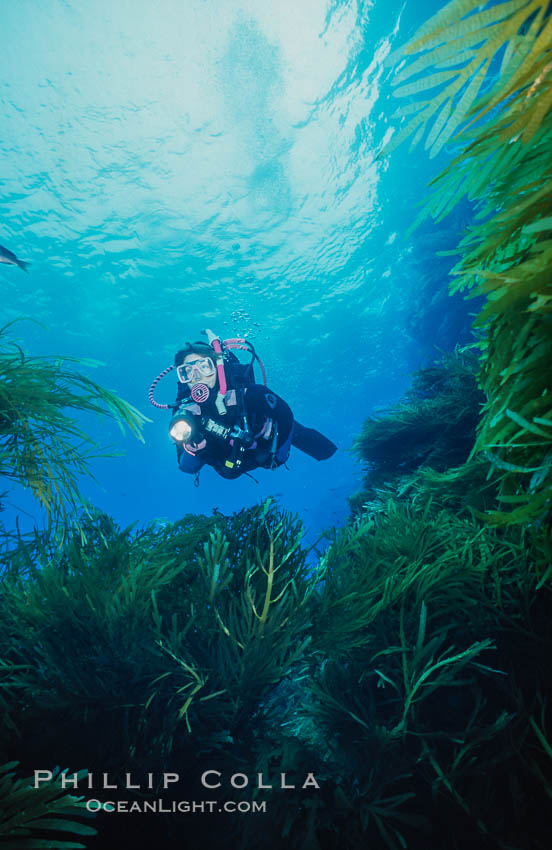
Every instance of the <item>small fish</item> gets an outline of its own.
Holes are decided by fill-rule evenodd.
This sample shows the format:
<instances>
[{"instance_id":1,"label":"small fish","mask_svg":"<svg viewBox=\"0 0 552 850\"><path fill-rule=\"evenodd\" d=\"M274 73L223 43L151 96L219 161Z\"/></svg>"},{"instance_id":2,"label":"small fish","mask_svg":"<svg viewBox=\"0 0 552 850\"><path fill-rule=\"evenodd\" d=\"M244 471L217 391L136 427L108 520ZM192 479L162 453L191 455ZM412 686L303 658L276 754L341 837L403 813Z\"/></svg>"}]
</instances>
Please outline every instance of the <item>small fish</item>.
<instances>
[{"instance_id":1,"label":"small fish","mask_svg":"<svg viewBox=\"0 0 552 850\"><path fill-rule=\"evenodd\" d=\"M14 253L1 245L0 246L0 263L5 264L16 265L22 269L22 270L27 271L28 262L18 259Z\"/></svg>"}]
</instances>

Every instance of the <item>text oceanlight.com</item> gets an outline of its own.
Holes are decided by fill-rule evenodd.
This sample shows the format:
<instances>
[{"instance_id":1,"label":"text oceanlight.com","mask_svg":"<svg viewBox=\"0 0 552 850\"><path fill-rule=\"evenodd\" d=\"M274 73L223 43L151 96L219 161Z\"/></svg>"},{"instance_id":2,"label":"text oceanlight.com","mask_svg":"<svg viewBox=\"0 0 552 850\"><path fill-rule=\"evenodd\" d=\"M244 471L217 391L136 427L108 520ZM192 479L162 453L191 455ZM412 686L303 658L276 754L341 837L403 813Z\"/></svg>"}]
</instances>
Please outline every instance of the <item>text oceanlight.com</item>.
<instances>
[{"instance_id":1,"label":"text oceanlight.com","mask_svg":"<svg viewBox=\"0 0 552 850\"><path fill-rule=\"evenodd\" d=\"M222 803L210 800L196 801L168 801L159 799L148 801L101 801L94 798L86 802L87 811L95 813L101 811L121 814L144 813L159 813L166 814L181 813L196 814L221 812L232 813L266 813L267 801L226 801Z\"/></svg>"},{"instance_id":2,"label":"text oceanlight.com","mask_svg":"<svg viewBox=\"0 0 552 850\"><path fill-rule=\"evenodd\" d=\"M194 814L222 812L229 813L266 813L267 802L262 800L169 800L165 799L117 800L102 800L95 798L86 801L86 808L90 813L102 812L123 814L142 813L160 813L164 814L185 813ZM180 781L179 773L147 774L139 779L128 772L116 779L107 773L93 773L85 771L70 774L66 771L56 776L49 770L34 770L34 787L38 788L43 784L58 778L63 789L106 791L130 790L158 792L162 790L175 789ZM211 790L222 789L280 791L319 789L319 785L313 773L308 773L301 778L292 780L284 772L269 780L261 772L250 776L243 773L224 774L215 769L203 771L200 777L201 787Z\"/></svg>"}]
</instances>

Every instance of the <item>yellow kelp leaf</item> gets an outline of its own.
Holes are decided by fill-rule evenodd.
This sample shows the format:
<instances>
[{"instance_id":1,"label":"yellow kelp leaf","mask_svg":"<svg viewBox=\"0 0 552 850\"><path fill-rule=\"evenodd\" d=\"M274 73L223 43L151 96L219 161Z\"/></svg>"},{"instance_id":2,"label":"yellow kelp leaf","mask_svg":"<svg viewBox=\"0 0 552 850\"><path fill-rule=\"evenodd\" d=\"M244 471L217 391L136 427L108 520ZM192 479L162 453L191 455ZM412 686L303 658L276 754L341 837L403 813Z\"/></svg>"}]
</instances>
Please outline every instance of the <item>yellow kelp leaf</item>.
<instances>
[{"instance_id":1,"label":"yellow kelp leaf","mask_svg":"<svg viewBox=\"0 0 552 850\"><path fill-rule=\"evenodd\" d=\"M396 83L402 93L417 89L414 98L421 103L432 94L431 82L440 81L439 102L428 103L427 111L416 106L415 142L428 133L426 144L433 156L448 139L463 137L463 150L433 184L436 188L424 208L436 217L447 213L464 194L477 204L476 219L459 245L460 259L453 271L455 278L450 290L465 289L486 299L475 323L482 328L480 385L487 395L474 451L490 452L488 460L501 470L499 495L512 509L509 513L495 512L488 520L499 525L534 521L552 512L552 461L552 423L549 401L552 395L552 336L548 322L552 314L552 157L552 16L548 0L493 2L453 2L420 30L402 55L415 55L409 66L406 58ZM530 474L530 480L522 481L519 474Z\"/></svg>"},{"instance_id":2,"label":"yellow kelp leaf","mask_svg":"<svg viewBox=\"0 0 552 850\"><path fill-rule=\"evenodd\" d=\"M416 32L410 44L413 45L428 34L434 32L440 32L459 19L473 11L480 5L474 0L453 0L422 25Z\"/></svg>"},{"instance_id":3,"label":"yellow kelp leaf","mask_svg":"<svg viewBox=\"0 0 552 850\"><path fill-rule=\"evenodd\" d=\"M476 97L486 74L489 60L485 59L483 64L480 69L476 72L454 109L453 113L440 138L431 153L431 156L435 156L452 135L467 113Z\"/></svg>"},{"instance_id":4,"label":"yellow kelp leaf","mask_svg":"<svg viewBox=\"0 0 552 850\"><path fill-rule=\"evenodd\" d=\"M424 94L429 89L442 85L449 89L448 93L453 99L467 81L477 74L482 63L488 64L493 56L511 39L518 41L518 31L534 11L539 10L543 14L540 4L523 2L519 3L507 2L470 16L449 27L442 37L453 50L448 56L441 43L436 49L437 61L447 60L446 64L450 66L456 50L458 62L468 61L459 71L443 70L431 73L411 83L402 83L413 75L429 69L436 63L431 50L403 69L397 77L398 89L393 93L398 97ZM460 119L455 121L456 128L467 113L474 115L462 132L491 109L493 103L504 101L512 92L505 90L504 81L499 80L495 86L497 93L489 104L487 97L483 111L478 103L474 103L485 75L482 75L478 85L470 90L469 96L463 104ZM472 39L474 27L480 41L472 47L479 45L477 50L473 49L473 57L470 61L459 35L468 30ZM497 141L503 142L519 132L516 126L512 131L505 130ZM530 29L536 32L539 14L531 22ZM445 140L443 136L432 155L436 154ZM416 52L411 43L407 49L411 52ZM525 64L520 68L525 74L527 69ZM544 38L542 32L536 42ZM437 139L438 134L434 134L433 141ZM536 119L536 127L541 123ZM430 46L424 42L425 49Z\"/></svg>"},{"instance_id":5,"label":"yellow kelp leaf","mask_svg":"<svg viewBox=\"0 0 552 850\"><path fill-rule=\"evenodd\" d=\"M549 60L549 52L552 33L552 19L548 20L536 38L530 37L531 30L539 25L541 20L541 14L539 14L532 23L530 30L522 37L527 43L524 50L520 51L523 62L519 62L519 67L515 74L508 82L508 94L512 94L518 89L523 87L530 82L535 82ZM527 51L527 44L531 46Z\"/></svg>"},{"instance_id":6,"label":"yellow kelp leaf","mask_svg":"<svg viewBox=\"0 0 552 850\"><path fill-rule=\"evenodd\" d=\"M494 99L496 90L504 88L508 84L507 94L511 94L524 84L525 77L546 48L549 37L547 33L549 22L545 25L544 30L535 37L542 20L544 9L542 7L522 35L518 34L510 37L506 48L497 82L486 98ZM536 55L530 62L526 59L532 52ZM490 108L499 101L495 100L490 103Z\"/></svg>"},{"instance_id":7,"label":"yellow kelp leaf","mask_svg":"<svg viewBox=\"0 0 552 850\"><path fill-rule=\"evenodd\" d=\"M551 44L552 32L552 18L549 16L542 29L533 42L531 50L529 55L530 59L526 59L526 70L520 69L524 75L520 79L522 85L526 82L532 68L537 69L541 68L550 58L549 52ZM536 29L540 26L545 14L545 6L543 6L532 22L529 31L534 28ZM538 70L534 80L538 75ZM511 88L513 83L510 83Z\"/></svg>"},{"instance_id":8,"label":"yellow kelp leaf","mask_svg":"<svg viewBox=\"0 0 552 850\"><path fill-rule=\"evenodd\" d=\"M427 115L430 110L431 106L427 106L420 114L416 116L409 122L393 137L391 139L378 155L380 157L390 154L393 151L406 139L416 131L420 125L425 126L427 119Z\"/></svg>"},{"instance_id":9,"label":"yellow kelp leaf","mask_svg":"<svg viewBox=\"0 0 552 850\"><path fill-rule=\"evenodd\" d=\"M518 31L528 18L527 11L524 9L503 22L494 29L489 29L489 38L487 42L481 46L479 53L490 58L494 56L498 49L512 40L519 44ZM532 47L528 54L535 50L535 47L540 38L536 41L530 36L526 34L523 38L527 38ZM540 18L540 14L532 21L528 32L537 27L537 23ZM503 82L498 79L497 84L503 85Z\"/></svg>"},{"instance_id":10,"label":"yellow kelp leaf","mask_svg":"<svg viewBox=\"0 0 552 850\"><path fill-rule=\"evenodd\" d=\"M513 60L517 68L507 70L504 79L499 78L492 91L479 103L474 108L475 115L470 123L463 129L468 129L474 122L481 119L499 104L503 104L517 93L517 100L522 101L525 95L520 89L537 79L547 63L547 55L542 52L550 38L549 21L544 30L535 42L530 36L523 36L523 42Z\"/></svg>"},{"instance_id":11,"label":"yellow kelp leaf","mask_svg":"<svg viewBox=\"0 0 552 850\"><path fill-rule=\"evenodd\" d=\"M527 197L520 200L514 206L509 208L504 214L510 217L514 216L519 216L521 212L537 203L542 199L547 198L551 190L550 186L544 185L542 188Z\"/></svg>"},{"instance_id":12,"label":"yellow kelp leaf","mask_svg":"<svg viewBox=\"0 0 552 850\"><path fill-rule=\"evenodd\" d=\"M513 69L517 69L521 60L520 56L522 53L522 44L519 42L528 43L523 41L522 37L515 38L511 38L508 43L502 60L499 76L505 78L508 74L513 72Z\"/></svg>"},{"instance_id":13,"label":"yellow kelp leaf","mask_svg":"<svg viewBox=\"0 0 552 850\"><path fill-rule=\"evenodd\" d=\"M496 497L499 502L514 504L522 504L527 503L527 495L523 494L517 495L500 495L500 494Z\"/></svg>"},{"instance_id":14,"label":"yellow kelp leaf","mask_svg":"<svg viewBox=\"0 0 552 850\"><path fill-rule=\"evenodd\" d=\"M433 50L430 57L431 61L428 66L428 55L424 54L411 61L395 74L392 85L399 85L408 79L427 69L430 65L445 70L445 63L453 62L457 64L473 60L473 48L487 37L482 35L480 30L468 37L449 41L445 44Z\"/></svg>"},{"instance_id":15,"label":"yellow kelp leaf","mask_svg":"<svg viewBox=\"0 0 552 850\"><path fill-rule=\"evenodd\" d=\"M423 135L425 130L425 126L422 124L418 129L411 143L410 148L411 149L412 149L418 145Z\"/></svg>"},{"instance_id":16,"label":"yellow kelp leaf","mask_svg":"<svg viewBox=\"0 0 552 850\"><path fill-rule=\"evenodd\" d=\"M498 139L499 143L504 144L514 143L522 139L529 125L531 125L532 129L531 135L534 135L535 131L539 129L540 121L540 116L536 123L531 121L532 113L531 109L527 108L523 110L518 110L516 121L505 126L499 134ZM550 105L550 100L547 100L544 114L549 111Z\"/></svg>"},{"instance_id":17,"label":"yellow kelp leaf","mask_svg":"<svg viewBox=\"0 0 552 850\"><path fill-rule=\"evenodd\" d=\"M452 102L448 97L443 106L439 115L434 122L433 126L430 131L426 140L425 148L427 150L432 147L443 127L450 117Z\"/></svg>"},{"instance_id":18,"label":"yellow kelp leaf","mask_svg":"<svg viewBox=\"0 0 552 850\"><path fill-rule=\"evenodd\" d=\"M431 44L444 39L449 40L471 32L482 27L488 27L491 31L491 25L501 22L503 26L506 19L513 15L519 10L523 10L524 19L528 17L533 7L537 8L542 4L538 2L528 2L528 0L509 0L481 12L468 15L482 5L474 0L462 0L450 4L450 12L439 21L439 13L427 24L434 25L433 29L429 26L424 26L407 46L405 52L414 53L422 49L429 49ZM427 31L420 37L415 37L427 27Z\"/></svg>"},{"instance_id":19,"label":"yellow kelp leaf","mask_svg":"<svg viewBox=\"0 0 552 850\"><path fill-rule=\"evenodd\" d=\"M487 450L486 456L492 464L500 469L512 472L517 472L527 474L542 470L542 466L532 467L528 467L506 461L501 458L493 452Z\"/></svg>"},{"instance_id":20,"label":"yellow kelp leaf","mask_svg":"<svg viewBox=\"0 0 552 850\"><path fill-rule=\"evenodd\" d=\"M552 293L546 296L540 293L536 297L534 301L527 309L533 312L543 313L552 311Z\"/></svg>"},{"instance_id":21,"label":"yellow kelp leaf","mask_svg":"<svg viewBox=\"0 0 552 850\"><path fill-rule=\"evenodd\" d=\"M493 511L483 514L477 511L473 512L484 518L490 525L504 526L514 524L527 524L533 522L541 516L543 511L543 507L550 496L546 493L531 494L528 498L528 504L522 508L516 509L509 513L497 511Z\"/></svg>"},{"instance_id":22,"label":"yellow kelp leaf","mask_svg":"<svg viewBox=\"0 0 552 850\"><path fill-rule=\"evenodd\" d=\"M529 366L537 365L540 359L545 363L551 352L549 343L543 341L539 342L535 340L532 344L535 345L535 349L519 359L519 361L511 364L506 372L506 376L512 375L518 372L527 371ZM517 385L520 390L523 386L523 381L519 380ZM531 344L525 346L530 349ZM520 410L524 410L523 405Z\"/></svg>"},{"instance_id":23,"label":"yellow kelp leaf","mask_svg":"<svg viewBox=\"0 0 552 850\"><path fill-rule=\"evenodd\" d=\"M423 77L411 84L403 85L393 93L395 97L404 97L414 95L431 88L436 87L452 80L458 76L459 72L444 71L432 74L428 77Z\"/></svg>"},{"instance_id":24,"label":"yellow kelp leaf","mask_svg":"<svg viewBox=\"0 0 552 850\"><path fill-rule=\"evenodd\" d=\"M413 102L409 104L403 106L396 110L391 117L394 118L403 118L420 112L423 110L427 110L428 107L426 103L422 101L418 102Z\"/></svg>"},{"instance_id":25,"label":"yellow kelp leaf","mask_svg":"<svg viewBox=\"0 0 552 850\"><path fill-rule=\"evenodd\" d=\"M473 50L467 51L463 48L460 53L456 53L444 61L436 63L434 62L433 66L436 71L450 70L454 69L459 71L464 69L468 64L473 62L474 58ZM464 57L461 54L465 52L469 54Z\"/></svg>"}]
</instances>

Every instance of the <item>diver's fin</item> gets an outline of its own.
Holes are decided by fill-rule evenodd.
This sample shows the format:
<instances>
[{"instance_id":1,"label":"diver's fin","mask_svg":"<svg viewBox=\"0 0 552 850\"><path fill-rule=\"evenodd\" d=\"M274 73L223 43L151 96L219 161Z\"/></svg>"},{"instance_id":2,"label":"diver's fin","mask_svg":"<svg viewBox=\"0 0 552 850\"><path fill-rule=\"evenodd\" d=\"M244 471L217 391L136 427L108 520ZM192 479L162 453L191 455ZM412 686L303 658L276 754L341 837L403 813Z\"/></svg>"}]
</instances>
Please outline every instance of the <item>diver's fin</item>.
<instances>
[{"instance_id":1,"label":"diver's fin","mask_svg":"<svg viewBox=\"0 0 552 850\"><path fill-rule=\"evenodd\" d=\"M305 427L295 419L292 437L292 445L317 460L324 460L329 458L337 451L337 446L317 430Z\"/></svg>"}]
</instances>

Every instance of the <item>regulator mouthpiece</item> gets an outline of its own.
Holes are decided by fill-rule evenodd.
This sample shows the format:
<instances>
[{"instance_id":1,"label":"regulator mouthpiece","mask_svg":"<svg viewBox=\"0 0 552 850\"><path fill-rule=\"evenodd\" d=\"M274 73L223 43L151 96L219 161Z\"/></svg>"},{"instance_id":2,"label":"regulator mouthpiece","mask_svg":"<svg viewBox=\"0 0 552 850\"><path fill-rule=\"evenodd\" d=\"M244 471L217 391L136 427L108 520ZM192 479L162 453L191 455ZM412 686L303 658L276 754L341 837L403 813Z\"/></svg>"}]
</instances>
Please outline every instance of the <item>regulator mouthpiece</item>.
<instances>
[{"instance_id":1,"label":"regulator mouthpiece","mask_svg":"<svg viewBox=\"0 0 552 850\"><path fill-rule=\"evenodd\" d=\"M193 401L200 404L206 401L209 397L210 391L206 384L202 383L198 383L193 386L191 393L191 397Z\"/></svg>"}]
</instances>

